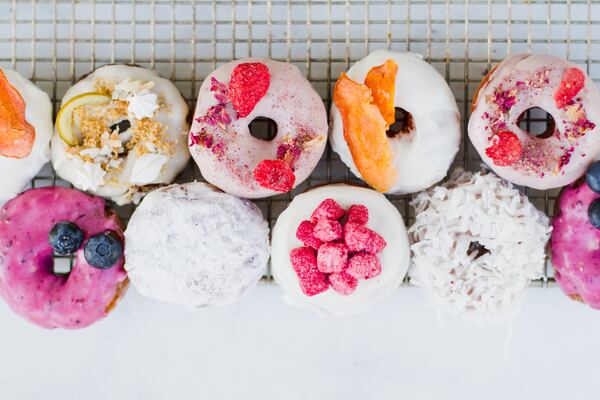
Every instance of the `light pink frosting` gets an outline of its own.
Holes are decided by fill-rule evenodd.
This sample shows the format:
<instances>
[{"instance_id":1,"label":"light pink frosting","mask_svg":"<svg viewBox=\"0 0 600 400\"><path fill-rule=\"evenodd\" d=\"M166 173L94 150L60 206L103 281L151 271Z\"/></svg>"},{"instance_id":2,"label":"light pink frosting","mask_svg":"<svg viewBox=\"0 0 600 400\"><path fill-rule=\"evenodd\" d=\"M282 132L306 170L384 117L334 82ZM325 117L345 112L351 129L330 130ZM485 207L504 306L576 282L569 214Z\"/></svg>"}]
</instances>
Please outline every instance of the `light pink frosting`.
<instances>
[{"instance_id":1,"label":"light pink frosting","mask_svg":"<svg viewBox=\"0 0 600 400\"><path fill-rule=\"evenodd\" d=\"M123 233L117 218L114 214L105 212L104 200L90 196L76 190L58 187L47 187L27 191L7 203L0 211L0 294L17 314L42 327L76 329L85 327L106 316L127 285L127 275L123 268L124 258L111 268L103 270L92 267L86 261L83 254L83 245L77 252L73 267L69 275L61 276L53 274L53 251L48 242L48 233L57 222L66 221L76 223L85 235L85 240L96 234L111 230L123 238Z\"/></svg>"}]
</instances>

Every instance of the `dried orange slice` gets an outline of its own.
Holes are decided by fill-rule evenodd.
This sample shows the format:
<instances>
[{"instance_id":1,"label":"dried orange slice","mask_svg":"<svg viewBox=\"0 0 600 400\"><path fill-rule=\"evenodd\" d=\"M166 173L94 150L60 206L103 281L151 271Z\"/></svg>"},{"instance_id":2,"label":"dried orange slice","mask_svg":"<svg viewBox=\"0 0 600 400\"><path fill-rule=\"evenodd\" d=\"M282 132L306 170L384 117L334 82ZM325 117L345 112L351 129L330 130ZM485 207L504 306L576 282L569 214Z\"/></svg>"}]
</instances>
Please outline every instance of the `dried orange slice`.
<instances>
[{"instance_id":1,"label":"dried orange slice","mask_svg":"<svg viewBox=\"0 0 600 400\"><path fill-rule=\"evenodd\" d=\"M379 109L386 122L386 131L395 121L395 79L398 69L398 65L393 60L389 59L383 64L370 69L365 79L365 85L371 90L373 98L373 102Z\"/></svg>"},{"instance_id":2,"label":"dried orange slice","mask_svg":"<svg viewBox=\"0 0 600 400\"><path fill-rule=\"evenodd\" d=\"M386 134L386 123L378 107L372 103L371 89L352 80L343 72L335 85L333 99L342 117L345 138L357 168L366 182L378 191L386 192L397 182L397 173L392 164L393 156Z\"/></svg>"},{"instance_id":3,"label":"dried orange slice","mask_svg":"<svg viewBox=\"0 0 600 400\"><path fill-rule=\"evenodd\" d=\"M25 114L25 103L19 92L9 83L3 71L0 69L0 156L19 159L27 157L31 152L35 139L35 129L26 121Z\"/></svg>"}]
</instances>

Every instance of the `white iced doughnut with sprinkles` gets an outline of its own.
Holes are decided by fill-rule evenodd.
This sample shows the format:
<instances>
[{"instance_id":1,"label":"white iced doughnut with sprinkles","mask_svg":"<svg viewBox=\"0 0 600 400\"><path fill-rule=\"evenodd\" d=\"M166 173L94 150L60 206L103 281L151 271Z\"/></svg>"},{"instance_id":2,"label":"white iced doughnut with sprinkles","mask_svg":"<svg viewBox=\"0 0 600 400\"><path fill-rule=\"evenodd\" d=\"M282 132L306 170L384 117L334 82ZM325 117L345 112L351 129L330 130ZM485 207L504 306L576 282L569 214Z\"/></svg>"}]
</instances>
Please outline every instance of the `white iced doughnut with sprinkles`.
<instances>
[{"instance_id":1,"label":"white iced doughnut with sprinkles","mask_svg":"<svg viewBox=\"0 0 600 400\"><path fill-rule=\"evenodd\" d=\"M107 65L97 69L73 85L63 97L61 109L58 114L52 144L52 163L58 175L71 183L77 188L113 200L118 204L137 203L146 192L160 184L170 184L186 165L190 157L187 145L188 121L188 106L173 83L159 76L153 71L139 67L124 65Z\"/></svg>"}]
</instances>

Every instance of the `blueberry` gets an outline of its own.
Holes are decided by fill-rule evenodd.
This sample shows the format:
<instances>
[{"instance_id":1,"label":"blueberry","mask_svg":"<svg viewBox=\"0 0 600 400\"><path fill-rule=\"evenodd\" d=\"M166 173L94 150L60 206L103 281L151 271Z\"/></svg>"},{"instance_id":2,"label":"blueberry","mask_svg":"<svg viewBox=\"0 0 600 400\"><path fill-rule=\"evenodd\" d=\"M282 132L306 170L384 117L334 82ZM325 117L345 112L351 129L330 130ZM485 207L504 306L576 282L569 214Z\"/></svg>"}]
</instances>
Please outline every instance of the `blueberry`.
<instances>
[{"instance_id":1,"label":"blueberry","mask_svg":"<svg viewBox=\"0 0 600 400\"><path fill-rule=\"evenodd\" d=\"M586 182L590 189L596 193L600 193L600 161L596 161L589 167L586 173Z\"/></svg>"},{"instance_id":2,"label":"blueberry","mask_svg":"<svg viewBox=\"0 0 600 400\"><path fill-rule=\"evenodd\" d=\"M112 232L105 232L91 237L84 245L84 256L87 262L92 266L101 269L107 269L113 266L123 256L123 247L119 238Z\"/></svg>"},{"instance_id":3,"label":"blueberry","mask_svg":"<svg viewBox=\"0 0 600 400\"><path fill-rule=\"evenodd\" d=\"M55 224L48 234L48 240L51 247L57 254L64 255L71 254L81 247L84 239L84 234L78 226L72 222L62 221Z\"/></svg>"},{"instance_id":4,"label":"blueberry","mask_svg":"<svg viewBox=\"0 0 600 400\"><path fill-rule=\"evenodd\" d=\"M588 218L591 225L598 229L600 229L600 199L596 199L595 201L591 203L588 209Z\"/></svg>"}]
</instances>

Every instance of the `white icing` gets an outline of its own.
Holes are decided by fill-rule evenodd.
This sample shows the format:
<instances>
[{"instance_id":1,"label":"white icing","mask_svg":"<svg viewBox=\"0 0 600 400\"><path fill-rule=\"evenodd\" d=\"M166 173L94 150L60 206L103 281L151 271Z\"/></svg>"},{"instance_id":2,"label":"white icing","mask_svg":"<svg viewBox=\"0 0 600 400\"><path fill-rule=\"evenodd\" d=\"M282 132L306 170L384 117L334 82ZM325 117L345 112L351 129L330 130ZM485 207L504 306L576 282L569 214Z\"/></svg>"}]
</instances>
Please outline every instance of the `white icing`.
<instances>
[{"instance_id":1,"label":"white icing","mask_svg":"<svg viewBox=\"0 0 600 400\"><path fill-rule=\"evenodd\" d=\"M393 163L398 175L398 181L387 193L413 193L429 187L444 178L459 148L461 135L460 124L460 115L453 95L444 78L429 64L422 60L422 56L410 53L401 53L378 49L353 65L347 72L349 78L362 84L371 68L383 64L391 58L399 65L395 81L395 93L394 104L410 113L413 118L415 130L409 134L398 135L388 140L394 156ZM330 142L332 149L338 153L341 159L357 177L362 177L355 165L344 135L341 114L332 102Z\"/></svg>"},{"instance_id":2,"label":"white icing","mask_svg":"<svg viewBox=\"0 0 600 400\"><path fill-rule=\"evenodd\" d=\"M88 162L84 162L82 167L77 170L74 181L72 182L74 186L78 187L82 190L87 191L96 191L100 186L104 184L104 177L106 176L106 172L101 168L100 164Z\"/></svg>"},{"instance_id":3,"label":"white icing","mask_svg":"<svg viewBox=\"0 0 600 400\"><path fill-rule=\"evenodd\" d=\"M551 231L547 217L530 203L528 199L509 183L502 180L492 173L473 173L456 170L448 182L418 195L412 204L416 209L416 221L409 231L412 242L413 259L409 273L412 283L423 287L429 300L436 306L461 315L477 322L484 321L510 322L516 316L531 280L542 276L545 262L545 247ZM490 252L477 258L475 253L467 254L471 242L478 242Z\"/></svg>"},{"instance_id":4,"label":"white icing","mask_svg":"<svg viewBox=\"0 0 600 400\"><path fill-rule=\"evenodd\" d=\"M286 210L280 215L272 231L272 269L273 277L285 293L284 300L290 304L310 310L325 316L340 316L362 312L389 296L401 283L408 269L410 254L407 234L402 217L396 208L380 193L373 190L342 184L333 184L312 189L295 197ZM383 270L378 277L359 281L356 291L348 296L343 296L331 289L311 297L304 295L300 288L297 276L291 264L289 257L290 251L304 244L296 238L296 231L301 221L309 219L316 207L326 198L332 198L346 209L355 204L364 204L369 210L369 222L367 226L381 235L388 244L378 256Z\"/></svg>"},{"instance_id":5,"label":"white icing","mask_svg":"<svg viewBox=\"0 0 600 400\"><path fill-rule=\"evenodd\" d=\"M125 268L132 283L142 294L159 300L183 305L191 309L230 304L255 287L264 272L269 257L268 226L259 209L249 201L216 191L208 184L193 182L181 185L174 185L156 190L147 195L133 214L126 230Z\"/></svg>"},{"instance_id":6,"label":"white icing","mask_svg":"<svg viewBox=\"0 0 600 400\"><path fill-rule=\"evenodd\" d=\"M159 176L163 166L167 163L168 159L165 155L148 153L138 158L134 163L130 180L133 184L142 185L148 184L154 181Z\"/></svg>"}]
</instances>

